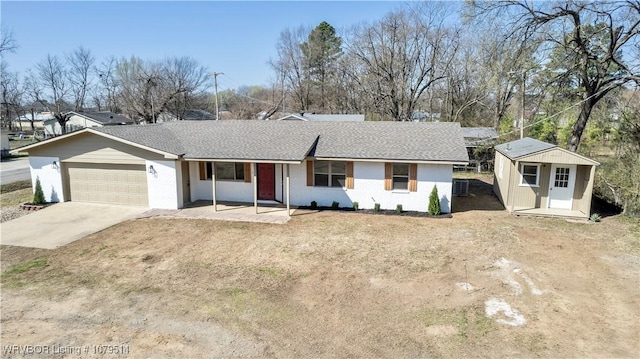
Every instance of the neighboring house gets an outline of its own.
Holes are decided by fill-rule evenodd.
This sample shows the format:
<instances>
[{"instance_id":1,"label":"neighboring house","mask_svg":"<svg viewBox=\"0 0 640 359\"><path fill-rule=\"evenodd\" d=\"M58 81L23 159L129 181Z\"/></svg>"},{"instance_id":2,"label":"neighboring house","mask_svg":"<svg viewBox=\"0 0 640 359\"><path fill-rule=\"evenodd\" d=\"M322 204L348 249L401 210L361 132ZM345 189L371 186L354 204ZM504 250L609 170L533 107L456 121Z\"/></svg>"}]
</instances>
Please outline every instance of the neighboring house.
<instances>
[{"instance_id":1,"label":"neighboring house","mask_svg":"<svg viewBox=\"0 0 640 359\"><path fill-rule=\"evenodd\" d=\"M342 207L351 207L356 200L361 208L370 209L378 202L382 209L395 209L399 203L406 210L427 211L430 191L437 185L443 213L451 212L453 165L467 163L468 159L459 125L455 123L342 122L322 123L299 121L177 121L155 125L90 128L20 148L29 153L32 178L40 178L47 200L98 202L171 209L182 208L186 203L197 200L231 201L252 203L257 207L258 201L307 206L314 200L321 206L330 206L334 200Z\"/></svg>"},{"instance_id":2,"label":"neighboring house","mask_svg":"<svg viewBox=\"0 0 640 359\"><path fill-rule=\"evenodd\" d=\"M134 121L126 117L108 111L90 112L72 112L68 112L69 118L65 125L67 133L79 130L85 128L134 124ZM46 136L57 136L62 134L62 128L56 119L52 118L44 121L44 128Z\"/></svg>"},{"instance_id":3,"label":"neighboring house","mask_svg":"<svg viewBox=\"0 0 640 359\"><path fill-rule=\"evenodd\" d=\"M524 138L518 140L495 146L494 191L508 211L515 214L526 214L573 217L580 218L589 218L595 172L595 167L600 164L593 160L561 148L555 145L543 142L530 138Z\"/></svg>"},{"instance_id":4,"label":"neighboring house","mask_svg":"<svg viewBox=\"0 0 640 359\"><path fill-rule=\"evenodd\" d=\"M172 113L168 112L164 112L158 115L156 122L159 123L175 121L180 120L197 121L204 120L216 120L216 116L206 111L197 109L188 109L190 110L185 110L182 116L178 116Z\"/></svg>"},{"instance_id":5,"label":"neighboring house","mask_svg":"<svg viewBox=\"0 0 640 359\"><path fill-rule=\"evenodd\" d=\"M297 114L290 114L277 119L276 121L286 120L301 121L324 122L360 122L365 121L365 116L362 114L320 114L301 113Z\"/></svg>"},{"instance_id":6,"label":"neighboring house","mask_svg":"<svg viewBox=\"0 0 640 359\"><path fill-rule=\"evenodd\" d=\"M493 163L493 146L500 136L493 127L461 127L470 161L470 167L475 167L479 173L482 169L491 170Z\"/></svg>"},{"instance_id":7,"label":"neighboring house","mask_svg":"<svg viewBox=\"0 0 640 359\"><path fill-rule=\"evenodd\" d=\"M4 158L8 156L9 154L10 147L9 136L9 130L3 127L4 128L0 128L0 158Z\"/></svg>"},{"instance_id":8,"label":"neighboring house","mask_svg":"<svg viewBox=\"0 0 640 359\"><path fill-rule=\"evenodd\" d=\"M31 123L33 118L33 125L34 129L38 130L42 130L44 127L44 121L55 118L52 112L41 112L39 113L34 113L33 115L30 113L17 117L13 122L13 127L17 129L29 131L32 130Z\"/></svg>"}]
</instances>

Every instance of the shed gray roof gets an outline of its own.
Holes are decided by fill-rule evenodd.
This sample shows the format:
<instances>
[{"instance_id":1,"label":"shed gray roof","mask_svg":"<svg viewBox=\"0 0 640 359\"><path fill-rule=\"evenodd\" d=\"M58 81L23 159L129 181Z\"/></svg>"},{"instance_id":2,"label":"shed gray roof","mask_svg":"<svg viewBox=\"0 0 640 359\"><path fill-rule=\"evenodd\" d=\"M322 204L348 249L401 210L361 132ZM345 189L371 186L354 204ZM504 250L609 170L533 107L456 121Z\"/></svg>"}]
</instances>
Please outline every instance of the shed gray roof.
<instances>
[{"instance_id":1,"label":"shed gray roof","mask_svg":"<svg viewBox=\"0 0 640 359\"><path fill-rule=\"evenodd\" d=\"M459 162L469 162L459 124L452 123L344 122L264 121L239 121L179 121L152 125L104 127L95 130L154 149L193 159L292 161L303 161L308 155L323 158L398 160Z\"/></svg>"},{"instance_id":2,"label":"shed gray roof","mask_svg":"<svg viewBox=\"0 0 640 359\"><path fill-rule=\"evenodd\" d=\"M495 149L504 155L513 160L539 152L547 150L551 148L557 147L556 145L540 141L529 137L524 138L520 139L495 146Z\"/></svg>"}]
</instances>

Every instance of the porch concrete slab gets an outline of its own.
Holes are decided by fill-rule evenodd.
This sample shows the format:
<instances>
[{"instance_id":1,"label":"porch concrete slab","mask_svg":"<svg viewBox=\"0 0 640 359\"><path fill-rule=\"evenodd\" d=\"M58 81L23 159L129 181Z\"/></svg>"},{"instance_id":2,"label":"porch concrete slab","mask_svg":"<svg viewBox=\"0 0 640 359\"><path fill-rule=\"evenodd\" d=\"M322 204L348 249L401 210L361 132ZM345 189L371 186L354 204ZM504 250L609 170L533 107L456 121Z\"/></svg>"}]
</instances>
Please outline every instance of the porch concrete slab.
<instances>
[{"instance_id":1,"label":"porch concrete slab","mask_svg":"<svg viewBox=\"0 0 640 359\"><path fill-rule=\"evenodd\" d=\"M249 204L228 203L218 204L215 212L211 201L198 201L189 204L186 208L175 210L152 209L142 214L137 218L143 218L160 216L180 218L204 219L234 221L279 224L285 224L290 218L286 212L286 207L282 206L272 206L260 205L258 208L258 214L256 214L255 208ZM292 213L296 210L292 207L291 211Z\"/></svg>"},{"instance_id":2,"label":"porch concrete slab","mask_svg":"<svg viewBox=\"0 0 640 359\"><path fill-rule=\"evenodd\" d=\"M67 244L124 221L133 219L145 212L148 208L125 206L96 204L75 202L64 202L55 204L21 217L1 224L0 235L0 244L34 248L53 249Z\"/></svg>"}]
</instances>

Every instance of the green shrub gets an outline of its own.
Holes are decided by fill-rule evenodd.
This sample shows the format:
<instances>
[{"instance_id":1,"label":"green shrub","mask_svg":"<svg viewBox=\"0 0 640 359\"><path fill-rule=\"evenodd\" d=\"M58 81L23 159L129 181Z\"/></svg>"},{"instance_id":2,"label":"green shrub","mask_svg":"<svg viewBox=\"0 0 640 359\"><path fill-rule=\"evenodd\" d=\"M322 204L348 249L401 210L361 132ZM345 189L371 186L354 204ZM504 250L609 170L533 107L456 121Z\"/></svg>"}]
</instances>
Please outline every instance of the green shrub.
<instances>
[{"instance_id":1,"label":"green shrub","mask_svg":"<svg viewBox=\"0 0 640 359\"><path fill-rule=\"evenodd\" d=\"M374 212L380 212L380 205L379 203L375 203L374 206Z\"/></svg>"},{"instance_id":2,"label":"green shrub","mask_svg":"<svg viewBox=\"0 0 640 359\"><path fill-rule=\"evenodd\" d=\"M601 216L597 213L592 213L589 219L592 222L596 222L596 223L601 221Z\"/></svg>"},{"instance_id":3,"label":"green shrub","mask_svg":"<svg viewBox=\"0 0 640 359\"><path fill-rule=\"evenodd\" d=\"M353 209L356 211L358 211L359 207L359 203L356 201L354 201L353 204Z\"/></svg>"},{"instance_id":4,"label":"green shrub","mask_svg":"<svg viewBox=\"0 0 640 359\"><path fill-rule=\"evenodd\" d=\"M339 202L335 201L333 201L331 207L333 207L331 208L335 210L339 209Z\"/></svg>"},{"instance_id":5,"label":"green shrub","mask_svg":"<svg viewBox=\"0 0 640 359\"><path fill-rule=\"evenodd\" d=\"M38 176L36 179L35 189L33 199L33 204L38 205L44 204L46 202L39 178Z\"/></svg>"},{"instance_id":6,"label":"green shrub","mask_svg":"<svg viewBox=\"0 0 640 359\"><path fill-rule=\"evenodd\" d=\"M398 204L396 207L396 208L395 212L399 214L403 212L403 206L402 204Z\"/></svg>"},{"instance_id":7,"label":"green shrub","mask_svg":"<svg viewBox=\"0 0 640 359\"><path fill-rule=\"evenodd\" d=\"M434 186L429 197L429 199L428 214L436 216L441 214L441 212L440 201L436 185L434 185Z\"/></svg>"},{"instance_id":8,"label":"green shrub","mask_svg":"<svg viewBox=\"0 0 640 359\"><path fill-rule=\"evenodd\" d=\"M317 202L315 201L311 201L310 206L311 209L317 209Z\"/></svg>"}]
</instances>

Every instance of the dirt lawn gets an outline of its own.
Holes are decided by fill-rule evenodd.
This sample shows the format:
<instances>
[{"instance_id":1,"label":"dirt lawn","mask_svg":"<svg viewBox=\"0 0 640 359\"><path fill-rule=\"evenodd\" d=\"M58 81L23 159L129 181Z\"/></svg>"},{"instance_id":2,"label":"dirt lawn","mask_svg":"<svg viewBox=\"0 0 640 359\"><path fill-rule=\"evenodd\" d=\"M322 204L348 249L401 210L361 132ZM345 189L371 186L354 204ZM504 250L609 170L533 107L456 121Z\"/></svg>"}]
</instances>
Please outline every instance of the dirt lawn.
<instances>
[{"instance_id":1,"label":"dirt lawn","mask_svg":"<svg viewBox=\"0 0 640 359\"><path fill-rule=\"evenodd\" d=\"M511 216L501 209L486 185L475 183L475 196L454 201L455 214L452 219L431 219L330 212L311 213L295 216L285 225L155 218L126 222L53 251L2 246L1 338L4 358L23 356L6 352L8 346L48 346L49 350L81 350L85 357L159 358L164 357L461 357L640 357L640 222L613 216L597 224L573 223L562 220ZM124 355L101 354L116 347L96 347L110 344L127 351ZM29 357L63 357L52 353Z\"/></svg>"}]
</instances>

